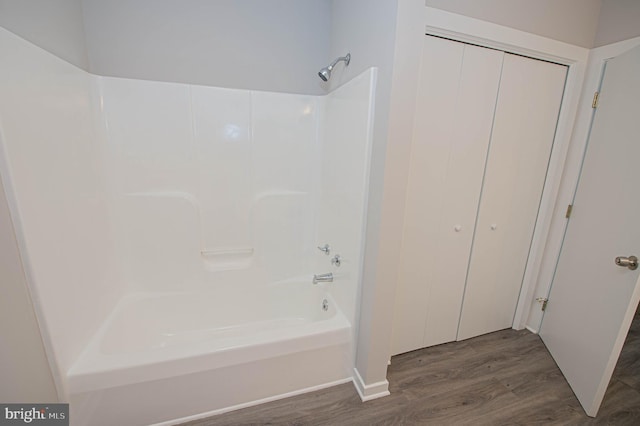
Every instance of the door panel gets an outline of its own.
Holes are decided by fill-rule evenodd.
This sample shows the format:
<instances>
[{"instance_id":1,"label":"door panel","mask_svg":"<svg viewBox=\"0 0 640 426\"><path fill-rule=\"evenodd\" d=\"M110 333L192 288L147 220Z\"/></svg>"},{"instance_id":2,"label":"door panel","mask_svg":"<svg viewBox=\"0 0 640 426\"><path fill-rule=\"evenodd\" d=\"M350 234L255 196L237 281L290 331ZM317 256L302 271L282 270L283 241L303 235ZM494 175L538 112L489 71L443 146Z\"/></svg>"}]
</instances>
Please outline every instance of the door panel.
<instances>
[{"instance_id":1,"label":"door panel","mask_svg":"<svg viewBox=\"0 0 640 426\"><path fill-rule=\"evenodd\" d=\"M392 350L394 354L455 340L469 255L498 88L503 52L492 50L427 36L424 43L410 167L404 228L402 255L396 301Z\"/></svg>"},{"instance_id":2,"label":"door panel","mask_svg":"<svg viewBox=\"0 0 640 426\"><path fill-rule=\"evenodd\" d=\"M492 134L483 186L457 339L465 339L489 332L511 327L531 243L554 137L566 76L567 67L510 54L505 54Z\"/></svg>"},{"instance_id":3,"label":"door panel","mask_svg":"<svg viewBox=\"0 0 640 426\"><path fill-rule=\"evenodd\" d=\"M640 213L640 198L637 193L640 177L640 103L640 46L608 61L575 199L571 218L569 222L540 333L542 338L588 415L596 415L610 379L640 297L639 270L634 271L615 265L614 260L617 256L640 255L640 228L637 223Z\"/></svg>"}]
</instances>

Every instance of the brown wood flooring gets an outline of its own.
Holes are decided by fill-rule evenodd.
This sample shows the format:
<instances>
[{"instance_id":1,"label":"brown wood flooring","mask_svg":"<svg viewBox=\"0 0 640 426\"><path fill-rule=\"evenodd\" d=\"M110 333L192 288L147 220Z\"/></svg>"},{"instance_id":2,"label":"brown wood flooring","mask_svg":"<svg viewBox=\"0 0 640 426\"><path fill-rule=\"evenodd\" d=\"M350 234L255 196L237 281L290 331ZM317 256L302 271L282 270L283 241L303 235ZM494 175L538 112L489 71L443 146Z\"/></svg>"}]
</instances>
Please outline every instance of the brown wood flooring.
<instances>
[{"instance_id":1,"label":"brown wood flooring","mask_svg":"<svg viewBox=\"0 0 640 426\"><path fill-rule=\"evenodd\" d=\"M640 425L640 318L637 314L599 413L595 420L586 416L570 388L538 336L526 331L505 330L463 341L422 349L393 357L388 372L391 396L362 403L351 383L183 424L191 426L234 425L533 425L537 424L582 425Z\"/></svg>"}]
</instances>

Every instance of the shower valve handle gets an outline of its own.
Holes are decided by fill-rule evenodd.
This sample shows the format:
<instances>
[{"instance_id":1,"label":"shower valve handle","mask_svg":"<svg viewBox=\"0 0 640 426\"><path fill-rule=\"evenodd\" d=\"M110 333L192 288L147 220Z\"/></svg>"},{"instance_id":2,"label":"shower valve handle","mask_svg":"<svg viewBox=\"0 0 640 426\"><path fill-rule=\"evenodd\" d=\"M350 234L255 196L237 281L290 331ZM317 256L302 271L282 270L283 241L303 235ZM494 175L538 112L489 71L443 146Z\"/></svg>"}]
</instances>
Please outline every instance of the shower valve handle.
<instances>
[{"instance_id":1,"label":"shower valve handle","mask_svg":"<svg viewBox=\"0 0 640 426\"><path fill-rule=\"evenodd\" d=\"M325 246L320 246L316 247L321 251L324 252L325 255L329 255L330 253L330 246L327 244L323 245Z\"/></svg>"}]
</instances>

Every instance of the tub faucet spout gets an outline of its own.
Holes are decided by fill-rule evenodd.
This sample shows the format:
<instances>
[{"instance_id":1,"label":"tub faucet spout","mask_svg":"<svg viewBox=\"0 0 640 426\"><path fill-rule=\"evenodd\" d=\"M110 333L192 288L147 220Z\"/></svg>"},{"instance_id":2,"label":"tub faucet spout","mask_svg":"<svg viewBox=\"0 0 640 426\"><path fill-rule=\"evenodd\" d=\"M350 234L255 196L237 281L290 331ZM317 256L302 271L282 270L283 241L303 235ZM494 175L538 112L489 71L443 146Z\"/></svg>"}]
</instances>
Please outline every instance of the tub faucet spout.
<instances>
[{"instance_id":1,"label":"tub faucet spout","mask_svg":"<svg viewBox=\"0 0 640 426\"><path fill-rule=\"evenodd\" d=\"M314 274L313 280L313 284L317 284L319 282L333 282L333 274L331 273L326 273L324 274L317 274L319 275Z\"/></svg>"}]
</instances>

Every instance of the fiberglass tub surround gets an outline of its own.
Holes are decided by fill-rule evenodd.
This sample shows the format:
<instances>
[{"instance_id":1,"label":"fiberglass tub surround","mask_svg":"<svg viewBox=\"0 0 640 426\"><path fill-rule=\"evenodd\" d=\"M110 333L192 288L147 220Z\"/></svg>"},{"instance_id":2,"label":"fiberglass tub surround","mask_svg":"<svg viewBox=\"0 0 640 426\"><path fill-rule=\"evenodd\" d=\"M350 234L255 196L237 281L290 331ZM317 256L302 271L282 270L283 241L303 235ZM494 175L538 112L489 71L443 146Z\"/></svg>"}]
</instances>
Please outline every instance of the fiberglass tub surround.
<instances>
[{"instance_id":1,"label":"fiberglass tub surround","mask_svg":"<svg viewBox=\"0 0 640 426\"><path fill-rule=\"evenodd\" d=\"M184 290L186 284L207 286L207 271L256 270L255 278L246 282L261 280L267 282L308 274L315 241L314 188L319 186L319 174L311 172L320 155L316 139L321 98L302 96L101 77L100 82L107 139L113 149L111 169L119 173L111 173L125 270L138 291Z\"/></svg>"},{"instance_id":2,"label":"fiberglass tub surround","mask_svg":"<svg viewBox=\"0 0 640 426\"><path fill-rule=\"evenodd\" d=\"M2 133L2 179L11 191L10 199L31 287L62 397L71 401L73 424L115 424L146 424L214 412L349 380L352 373L354 328L362 258L362 246L375 70L370 70L326 96L309 96L91 76L0 28L0 50L8 65L0 69L0 122ZM334 281L312 284L312 275L333 272ZM327 257L315 247L330 243L332 254ZM340 267L330 264L336 253L342 257Z\"/></svg>"}]
</instances>

